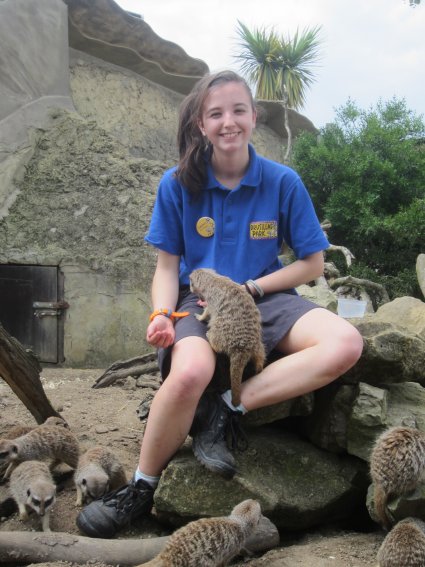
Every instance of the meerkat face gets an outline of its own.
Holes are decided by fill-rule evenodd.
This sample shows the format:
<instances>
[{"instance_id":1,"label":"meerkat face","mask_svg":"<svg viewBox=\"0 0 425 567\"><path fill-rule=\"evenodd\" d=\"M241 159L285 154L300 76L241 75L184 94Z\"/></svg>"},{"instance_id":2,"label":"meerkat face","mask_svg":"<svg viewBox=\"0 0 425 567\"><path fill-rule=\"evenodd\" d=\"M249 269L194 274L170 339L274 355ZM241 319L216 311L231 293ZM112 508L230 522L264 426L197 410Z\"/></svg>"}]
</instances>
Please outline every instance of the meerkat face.
<instances>
[{"instance_id":1,"label":"meerkat face","mask_svg":"<svg viewBox=\"0 0 425 567\"><path fill-rule=\"evenodd\" d=\"M191 292L196 294L202 299L203 299L202 295L199 290L200 287L203 287L208 280L208 276L216 273L214 270L206 268L195 269L190 275L189 278L190 284L190 288Z\"/></svg>"},{"instance_id":2,"label":"meerkat face","mask_svg":"<svg viewBox=\"0 0 425 567\"><path fill-rule=\"evenodd\" d=\"M107 476L103 477L95 478L83 478L81 482L81 489L84 497L88 497L93 500L99 499L108 492L109 488L109 480Z\"/></svg>"},{"instance_id":3,"label":"meerkat face","mask_svg":"<svg viewBox=\"0 0 425 567\"><path fill-rule=\"evenodd\" d=\"M18 448L16 444L11 441L7 440L0 440L0 465L5 464L17 459L18 453Z\"/></svg>"},{"instance_id":4,"label":"meerkat face","mask_svg":"<svg viewBox=\"0 0 425 567\"><path fill-rule=\"evenodd\" d=\"M55 501L56 495L56 488L47 483L42 485L38 488L34 489L29 488L27 491L27 506L32 509L41 517L45 515L48 510L52 507Z\"/></svg>"}]
</instances>

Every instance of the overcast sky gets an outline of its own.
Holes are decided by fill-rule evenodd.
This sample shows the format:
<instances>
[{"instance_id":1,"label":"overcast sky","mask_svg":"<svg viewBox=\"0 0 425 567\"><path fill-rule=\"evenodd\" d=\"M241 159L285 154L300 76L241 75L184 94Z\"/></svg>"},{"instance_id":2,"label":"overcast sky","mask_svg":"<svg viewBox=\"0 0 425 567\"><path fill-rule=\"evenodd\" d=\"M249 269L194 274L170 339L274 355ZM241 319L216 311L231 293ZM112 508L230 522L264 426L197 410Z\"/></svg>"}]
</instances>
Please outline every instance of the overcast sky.
<instances>
[{"instance_id":1,"label":"overcast sky","mask_svg":"<svg viewBox=\"0 0 425 567\"><path fill-rule=\"evenodd\" d=\"M125 9L141 14L156 34L169 41L175 42L191 56L203 60L212 71L230 68L239 71L239 64L232 56L238 51L236 29L238 19L250 28L265 26L274 28L279 33L292 36L297 29L321 25L323 42L321 62L315 69L317 79L308 92L306 104L302 111L318 128L335 119L334 109L344 104L350 96L363 110L373 106L381 99L385 101L395 96L406 99L408 108L419 114L425 114L425 0L415 8L409 7L408 0L117 0L118 4Z\"/></svg>"}]
</instances>

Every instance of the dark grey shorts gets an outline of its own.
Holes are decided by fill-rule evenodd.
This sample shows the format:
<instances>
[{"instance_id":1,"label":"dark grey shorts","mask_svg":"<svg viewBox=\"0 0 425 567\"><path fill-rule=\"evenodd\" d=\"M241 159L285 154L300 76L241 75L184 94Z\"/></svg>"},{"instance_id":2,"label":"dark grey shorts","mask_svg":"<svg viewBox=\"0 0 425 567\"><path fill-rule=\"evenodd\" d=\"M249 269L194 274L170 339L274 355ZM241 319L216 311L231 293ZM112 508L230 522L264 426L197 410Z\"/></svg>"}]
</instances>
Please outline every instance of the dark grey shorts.
<instances>
[{"instance_id":1,"label":"dark grey shorts","mask_svg":"<svg viewBox=\"0 0 425 567\"><path fill-rule=\"evenodd\" d=\"M262 321L263 341L267 355L273 354L272 351L299 318L309 311L320 306L292 293L278 292L279 293L268 294L255 301L261 314ZM189 336L198 336L206 339L207 323L199 321L192 315L202 312L203 308L197 305L199 297L190 292L189 288L183 288L180 293L177 307L177 311L189 311L191 315L176 320L175 327L175 342ZM158 362L163 379L169 374L172 347L165 349L158 349Z\"/></svg>"}]
</instances>

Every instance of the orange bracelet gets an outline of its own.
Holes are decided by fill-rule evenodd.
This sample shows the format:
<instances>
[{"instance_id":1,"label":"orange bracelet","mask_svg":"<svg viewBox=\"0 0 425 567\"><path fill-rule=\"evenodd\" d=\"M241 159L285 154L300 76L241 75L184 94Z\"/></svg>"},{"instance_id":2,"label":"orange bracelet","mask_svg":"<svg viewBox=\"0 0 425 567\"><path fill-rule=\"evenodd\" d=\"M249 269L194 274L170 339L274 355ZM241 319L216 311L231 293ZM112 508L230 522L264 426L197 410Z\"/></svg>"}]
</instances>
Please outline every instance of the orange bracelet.
<instances>
[{"instance_id":1,"label":"orange bracelet","mask_svg":"<svg viewBox=\"0 0 425 567\"><path fill-rule=\"evenodd\" d=\"M166 309L160 308L162 309L155 310L150 316L149 321L151 322L155 317L159 315L163 315L172 320L176 318L180 318L188 316L191 313L187 312L177 312L173 311L170 309Z\"/></svg>"}]
</instances>

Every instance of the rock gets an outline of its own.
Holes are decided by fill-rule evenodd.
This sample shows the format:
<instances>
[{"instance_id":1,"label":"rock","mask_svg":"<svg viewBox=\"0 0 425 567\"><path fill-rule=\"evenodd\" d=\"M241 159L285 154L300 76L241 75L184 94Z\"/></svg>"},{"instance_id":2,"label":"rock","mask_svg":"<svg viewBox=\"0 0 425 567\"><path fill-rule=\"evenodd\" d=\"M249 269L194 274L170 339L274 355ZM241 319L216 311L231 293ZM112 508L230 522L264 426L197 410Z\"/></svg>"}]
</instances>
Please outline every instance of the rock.
<instances>
[{"instance_id":1,"label":"rock","mask_svg":"<svg viewBox=\"0 0 425 567\"><path fill-rule=\"evenodd\" d=\"M368 481L366 465L358 459L347 457L343 458L321 450L289 433L268 428L257 428L249 432L249 449L236 455L238 474L230 481L224 480L220 476L203 469L193 456L190 449L181 450L164 472L155 495L155 507L157 515L176 525L199 516L224 515L231 505L249 497L260 500L263 513L279 528L292 530L308 528L326 522L350 518L360 502L364 502Z\"/></svg>"},{"instance_id":2,"label":"rock","mask_svg":"<svg viewBox=\"0 0 425 567\"><path fill-rule=\"evenodd\" d=\"M377 310L374 320L391 323L395 323L399 326L407 330L411 333L415 333L425 341L425 302L413 297L401 297L395 299L391 302L383 305Z\"/></svg>"},{"instance_id":3,"label":"rock","mask_svg":"<svg viewBox=\"0 0 425 567\"><path fill-rule=\"evenodd\" d=\"M300 397L267 407L251 411L242 418L242 426L257 426L269 424L282 419L292 416L306 416L312 413L314 405L314 395L311 393Z\"/></svg>"},{"instance_id":4,"label":"rock","mask_svg":"<svg viewBox=\"0 0 425 567\"><path fill-rule=\"evenodd\" d=\"M345 383L361 381L376 385L383 383L410 381L416 381L420 383L425 383L425 376L423 370L425 366L425 340L415 332L400 324L399 319L394 316L392 322L383 321L376 313L354 321L353 322L364 338L364 348L361 358L351 370L345 374L343 379ZM379 309L382 309L391 304L387 304Z\"/></svg>"},{"instance_id":5,"label":"rock","mask_svg":"<svg viewBox=\"0 0 425 567\"><path fill-rule=\"evenodd\" d=\"M380 388L360 383L358 396L354 401L351 415L347 423L347 450L349 454L357 456L368 461L371 450L377 436L387 428L397 425L404 425L417 428L425 432L425 389L417 383L390 384Z\"/></svg>"},{"instance_id":6,"label":"rock","mask_svg":"<svg viewBox=\"0 0 425 567\"><path fill-rule=\"evenodd\" d=\"M301 297L303 297L335 313L337 312L337 300L336 296L332 291L332 290L324 286L314 286L302 285L297 288L297 291Z\"/></svg>"}]
</instances>

